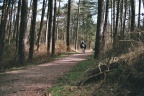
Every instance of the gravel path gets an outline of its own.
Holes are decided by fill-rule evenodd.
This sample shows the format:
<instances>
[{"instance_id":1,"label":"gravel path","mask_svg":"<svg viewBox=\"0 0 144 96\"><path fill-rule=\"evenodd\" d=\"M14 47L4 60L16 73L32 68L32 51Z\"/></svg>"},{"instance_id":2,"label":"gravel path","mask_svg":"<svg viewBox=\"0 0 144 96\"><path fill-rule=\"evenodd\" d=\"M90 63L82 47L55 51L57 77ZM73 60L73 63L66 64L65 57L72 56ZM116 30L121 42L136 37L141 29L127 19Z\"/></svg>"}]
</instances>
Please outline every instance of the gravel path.
<instances>
[{"instance_id":1,"label":"gravel path","mask_svg":"<svg viewBox=\"0 0 144 96\"><path fill-rule=\"evenodd\" d=\"M46 63L31 67L26 68L24 69L12 71L7 72L3 73L0 73L0 96L51 96L45 93L46 89L50 88L55 83L56 83L58 77L59 77L66 73L71 69L72 69L74 65L75 65L79 62L85 60L91 53L92 52L87 52L83 54L76 54L70 55L66 57L64 57L60 59L55 60L49 63Z\"/></svg>"}]
</instances>

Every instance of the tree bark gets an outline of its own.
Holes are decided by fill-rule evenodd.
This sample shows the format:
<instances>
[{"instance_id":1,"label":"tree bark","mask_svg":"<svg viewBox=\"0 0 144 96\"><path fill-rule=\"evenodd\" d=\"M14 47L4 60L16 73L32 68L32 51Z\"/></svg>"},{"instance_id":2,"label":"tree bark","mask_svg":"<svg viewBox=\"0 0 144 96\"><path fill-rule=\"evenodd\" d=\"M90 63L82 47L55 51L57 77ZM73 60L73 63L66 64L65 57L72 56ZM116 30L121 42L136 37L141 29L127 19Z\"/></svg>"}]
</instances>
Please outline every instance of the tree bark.
<instances>
[{"instance_id":1,"label":"tree bark","mask_svg":"<svg viewBox=\"0 0 144 96\"><path fill-rule=\"evenodd\" d=\"M116 49L117 43L117 37L118 29L119 17L120 6L121 0L118 0L117 9L116 22L115 31L114 29L113 38L113 48Z\"/></svg>"},{"instance_id":2,"label":"tree bark","mask_svg":"<svg viewBox=\"0 0 144 96\"><path fill-rule=\"evenodd\" d=\"M100 52L101 42L103 29L103 25L104 21L103 23L104 13L104 0L98 0L98 14L97 25L97 29L95 43L95 51L94 58L96 59L100 59Z\"/></svg>"},{"instance_id":3,"label":"tree bark","mask_svg":"<svg viewBox=\"0 0 144 96\"><path fill-rule=\"evenodd\" d=\"M127 13L127 0L125 0L125 10L123 22L123 28L122 32L121 37L124 38L125 26L126 19Z\"/></svg>"},{"instance_id":4,"label":"tree bark","mask_svg":"<svg viewBox=\"0 0 144 96\"><path fill-rule=\"evenodd\" d=\"M28 59L30 59L30 61L33 57L34 50L34 46L35 38L34 39L35 35L35 29L36 23L37 9L37 0L33 0L33 13L31 23L30 36L30 42L29 55Z\"/></svg>"},{"instance_id":5,"label":"tree bark","mask_svg":"<svg viewBox=\"0 0 144 96\"><path fill-rule=\"evenodd\" d=\"M70 25L71 11L71 0L68 0L68 8L67 21L67 31L66 40L67 52L71 51L70 50L70 39L69 35L70 31Z\"/></svg>"},{"instance_id":6,"label":"tree bark","mask_svg":"<svg viewBox=\"0 0 144 96\"><path fill-rule=\"evenodd\" d=\"M105 9L106 9L105 17L104 26L102 39L102 49L104 49L105 43L105 33L107 28L108 16L109 3L109 0L106 0L106 5Z\"/></svg>"},{"instance_id":7,"label":"tree bark","mask_svg":"<svg viewBox=\"0 0 144 96\"><path fill-rule=\"evenodd\" d=\"M54 5L54 13L53 24L53 28L52 41L52 55L55 55L55 35L56 23L56 2L57 4L56 0L55 0Z\"/></svg>"},{"instance_id":8,"label":"tree bark","mask_svg":"<svg viewBox=\"0 0 144 96\"><path fill-rule=\"evenodd\" d=\"M132 14L131 17L131 31L132 33L135 29L135 0L131 0L131 10Z\"/></svg>"},{"instance_id":9,"label":"tree bark","mask_svg":"<svg viewBox=\"0 0 144 96\"><path fill-rule=\"evenodd\" d=\"M138 28L140 28L140 20L141 8L141 0L139 0L139 6L138 19Z\"/></svg>"},{"instance_id":10,"label":"tree bark","mask_svg":"<svg viewBox=\"0 0 144 96\"><path fill-rule=\"evenodd\" d=\"M38 35L37 44L37 50L39 50L39 46L41 34L43 25L43 21L45 12L45 6L46 8L45 1L46 0L43 0L43 2L42 13L41 18L40 27Z\"/></svg>"},{"instance_id":11,"label":"tree bark","mask_svg":"<svg viewBox=\"0 0 144 96\"><path fill-rule=\"evenodd\" d=\"M28 1L26 0L22 0L22 3L21 16L20 30L19 39L19 49L18 47L19 51L18 50L19 54L19 63L21 64L25 64L26 59L25 52L25 45L26 41L25 43L25 37L27 29L27 15L28 5Z\"/></svg>"},{"instance_id":12,"label":"tree bark","mask_svg":"<svg viewBox=\"0 0 144 96\"><path fill-rule=\"evenodd\" d=\"M1 61L3 53L4 49L3 51L4 47L5 33L6 28L7 16L8 16L7 9L8 2L9 1L5 0L3 2L2 14L1 18L0 31L0 61Z\"/></svg>"},{"instance_id":13,"label":"tree bark","mask_svg":"<svg viewBox=\"0 0 144 96\"><path fill-rule=\"evenodd\" d=\"M51 37L52 23L52 16L53 4L53 0L49 0L49 7L50 5L49 9L50 7L49 12L49 18L48 31L48 41L47 44L48 42L47 47L47 53L50 53L50 49Z\"/></svg>"},{"instance_id":14,"label":"tree bark","mask_svg":"<svg viewBox=\"0 0 144 96\"><path fill-rule=\"evenodd\" d=\"M16 28L16 49L15 54L17 54L18 50L18 45L19 33L19 29L20 25L19 27L20 17L21 5L21 0L19 0L18 3L18 10L16 18L16 26L15 24Z\"/></svg>"},{"instance_id":15,"label":"tree bark","mask_svg":"<svg viewBox=\"0 0 144 96\"><path fill-rule=\"evenodd\" d=\"M79 0L78 7L77 20L76 33L75 46L75 50L77 50L78 42L78 37L79 25L79 19L80 7L80 0Z\"/></svg>"}]
</instances>

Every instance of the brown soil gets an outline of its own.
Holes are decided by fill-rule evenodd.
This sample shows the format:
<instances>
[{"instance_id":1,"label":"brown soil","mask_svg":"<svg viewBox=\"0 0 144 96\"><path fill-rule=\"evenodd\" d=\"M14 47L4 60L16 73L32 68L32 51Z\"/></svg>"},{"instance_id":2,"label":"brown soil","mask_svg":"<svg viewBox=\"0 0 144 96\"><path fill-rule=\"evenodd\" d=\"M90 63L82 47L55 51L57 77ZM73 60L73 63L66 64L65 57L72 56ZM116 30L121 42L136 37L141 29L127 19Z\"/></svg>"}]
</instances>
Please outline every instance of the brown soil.
<instances>
[{"instance_id":1,"label":"brown soil","mask_svg":"<svg viewBox=\"0 0 144 96\"><path fill-rule=\"evenodd\" d=\"M19 70L10 71L8 72L0 73L0 96L51 96L50 94L46 94L46 90L51 87L57 82L57 78L61 77L62 76L70 70L79 62L85 60L91 53L92 52L87 52L83 54L82 53L78 54L69 55L69 56L58 59L49 63L46 63L35 66L30 67L21 69Z\"/></svg>"}]
</instances>

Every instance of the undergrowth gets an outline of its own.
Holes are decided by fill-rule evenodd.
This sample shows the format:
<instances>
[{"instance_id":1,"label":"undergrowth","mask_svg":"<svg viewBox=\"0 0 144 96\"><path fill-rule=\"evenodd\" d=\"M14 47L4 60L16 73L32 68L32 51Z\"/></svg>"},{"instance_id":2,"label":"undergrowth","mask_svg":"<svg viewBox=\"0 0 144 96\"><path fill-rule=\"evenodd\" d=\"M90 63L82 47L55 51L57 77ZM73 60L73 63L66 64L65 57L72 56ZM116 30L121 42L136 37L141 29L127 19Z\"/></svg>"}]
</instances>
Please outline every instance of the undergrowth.
<instances>
[{"instance_id":1,"label":"undergrowth","mask_svg":"<svg viewBox=\"0 0 144 96\"><path fill-rule=\"evenodd\" d=\"M56 54L53 56L49 54L47 54L46 47L47 46L42 46L41 45L40 50L38 50L37 52L36 47L35 45L34 56L32 60L28 60L28 53L29 49L27 48L29 48L27 45L26 50L26 63L23 65L19 64L18 59L18 53L16 51L15 45L14 43L10 43L12 44L5 45L5 47L2 58L0 62L0 72L8 71L11 70L20 69L24 67L37 65L43 63L49 62L55 59L60 58L66 56L70 54L72 54L76 53L75 51L67 52L65 52L65 51L61 49L60 51L58 50L56 50Z\"/></svg>"},{"instance_id":2,"label":"undergrowth","mask_svg":"<svg viewBox=\"0 0 144 96\"><path fill-rule=\"evenodd\" d=\"M128 53L117 55L119 56L117 61L111 63L119 66L113 68L115 68L115 69L107 71L101 72L104 74L98 73L97 68L98 70L98 64L102 61L96 62L98 61L93 60L93 57L91 57L87 60L82 62L75 67L72 71L64 76L65 77L60 78L59 83L50 89L48 91L49 94L52 94L52 96L144 96L144 69L144 53L142 50L138 52L137 49L135 51L131 51ZM96 78L88 79L93 76L94 77Z\"/></svg>"}]
</instances>

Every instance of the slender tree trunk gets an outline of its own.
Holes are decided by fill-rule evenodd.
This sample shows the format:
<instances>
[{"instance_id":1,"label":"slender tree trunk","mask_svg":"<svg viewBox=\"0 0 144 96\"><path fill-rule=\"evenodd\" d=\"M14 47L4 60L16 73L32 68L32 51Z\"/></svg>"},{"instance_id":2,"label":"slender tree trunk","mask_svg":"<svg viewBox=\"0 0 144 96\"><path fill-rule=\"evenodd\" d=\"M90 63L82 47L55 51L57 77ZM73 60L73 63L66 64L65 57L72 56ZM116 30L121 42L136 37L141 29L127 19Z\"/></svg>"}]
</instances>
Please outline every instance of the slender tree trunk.
<instances>
[{"instance_id":1,"label":"slender tree trunk","mask_svg":"<svg viewBox=\"0 0 144 96\"><path fill-rule=\"evenodd\" d=\"M102 35L103 29L103 25L104 21L103 23L104 13L104 0L98 0L98 13L97 26L96 38L95 41L96 39L95 44L95 51L94 58L96 59L100 59L100 50Z\"/></svg>"},{"instance_id":2,"label":"slender tree trunk","mask_svg":"<svg viewBox=\"0 0 144 96\"><path fill-rule=\"evenodd\" d=\"M18 47L19 51L19 63L21 64L25 64L26 59L25 54L25 37L27 29L27 15L28 5L28 1L26 0L22 0L22 7L21 12L21 16L22 20L21 18L20 28L19 41L19 49Z\"/></svg>"},{"instance_id":3,"label":"slender tree trunk","mask_svg":"<svg viewBox=\"0 0 144 96\"><path fill-rule=\"evenodd\" d=\"M115 12L116 2L117 1L113 0L113 33L114 35L115 27L115 19L116 21L115 14L116 16Z\"/></svg>"},{"instance_id":4,"label":"slender tree trunk","mask_svg":"<svg viewBox=\"0 0 144 96\"><path fill-rule=\"evenodd\" d=\"M12 30L14 30L13 33L12 37L13 41L16 40L16 30L17 18L18 10L17 12L18 7L17 10L15 6L14 10L13 21L14 26L13 24L14 29Z\"/></svg>"},{"instance_id":5,"label":"slender tree trunk","mask_svg":"<svg viewBox=\"0 0 144 96\"><path fill-rule=\"evenodd\" d=\"M132 12L131 14L131 6L128 6L129 18L127 18L128 22L127 21L128 25L127 23L128 27L128 30L130 33L131 29L131 18L132 20L131 16Z\"/></svg>"},{"instance_id":6,"label":"slender tree trunk","mask_svg":"<svg viewBox=\"0 0 144 96\"><path fill-rule=\"evenodd\" d=\"M119 16L120 6L121 0L118 0L117 9L116 21L115 32L114 30L113 41L113 48L116 49L117 43L117 38L118 28Z\"/></svg>"},{"instance_id":7,"label":"slender tree trunk","mask_svg":"<svg viewBox=\"0 0 144 96\"><path fill-rule=\"evenodd\" d=\"M113 34L113 0L111 0L111 38Z\"/></svg>"},{"instance_id":8,"label":"slender tree trunk","mask_svg":"<svg viewBox=\"0 0 144 96\"><path fill-rule=\"evenodd\" d=\"M7 13L8 15L7 11L7 7L8 3L7 0L4 0L3 3L2 14L1 18L0 31L0 61L1 61L3 53L4 49L3 51L4 47L5 33L6 24L7 20Z\"/></svg>"},{"instance_id":9,"label":"slender tree trunk","mask_svg":"<svg viewBox=\"0 0 144 96\"><path fill-rule=\"evenodd\" d=\"M10 5L11 7L10 3L11 5L10 1L6 1L8 2L7 11L7 18L6 22L5 35L8 36L9 35L9 31L10 25L9 26L10 22ZM11 34L11 33L10 32L10 34Z\"/></svg>"},{"instance_id":10,"label":"slender tree trunk","mask_svg":"<svg viewBox=\"0 0 144 96\"><path fill-rule=\"evenodd\" d=\"M49 18L48 31L48 40L47 49L47 53L50 53L50 49L51 37L52 23L52 16L53 4L53 0L49 0L49 7L50 5L49 9L50 7Z\"/></svg>"},{"instance_id":11,"label":"slender tree trunk","mask_svg":"<svg viewBox=\"0 0 144 96\"><path fill-rule=\"evenodd\" d=\"M123 23L124 13L123 15L124 11L123 13L124 4L124 0L121 0L120 9L120 28L122 32L123 27Z\"/></svg>"},{"instance_id":12,"label":"slender tree trunk","mask_svg":"<svg viewBox=\"0 0 144 96\"><path fill-rule=\"evenodd\" d=\"M71 0L68 0L68 8L67 21L67 31L66 40L67 52L71 51L70 50L70 39L69 35L70 29L70 25L71 11Z\"/></svg>"},{"instance_id":13,"label":"slender tree trunk","mask_svg":"<svg viewBox=\"0 0 144 96\"><path fill-rule=\"evenodd\" d=\"M108 15L109 4L109 0L106 0L106 12L105 17L104 28L103 33L103 37L104 39L105 32L107 28Z\"/></svg>"},{"instance_id":14,"label":"slender tree trunk","mask_svg":"<svg viewBox=\"0 0 144 96\"><path fill-rule=\"evenodd\" d=\"M125 25L127 13L127 0L125 0L125 10L123 23L123 30L121 36L123 39L124 37L125 27L126 29Z\"/></svg>"},{"instance_id":15,"label":"slender tree trunk","mask_svg":"<svg viewBox=\"0 0 144 96\"><path fill-rule=\"evenodd\" d=\"M130 31L133 32L134 32L135 28L135 0L130 0L131 2L131 26ZM131 36L131 38L136 40L137 38L137 34L132 33Z\"/></svg>"},{"instance_id":16,"label":"slender tree trunk","mask_svg":"<svg viewBox=\"0 0 144 96\"><path fill-rule=\"evenodd\" d=\"M61 5L60 7L61 0L59 0L59 4L58 7L59 5L58 10L57 23L57 27L56 25L57 28L57 30L56 33L57 31L56 36L56 40L59 40L59 21L60 15L60 11Z\"/></svg>"},{"instance_id":17,"label":"slender tree trunk","mask_svg":"<svg viewBox=\"0 0 144 96\"><path fill-rule=\"evenodd\" d=\"M43 21L45 12L45 6L46 8L45 1L46 0L43 0L43 2L42 13L41 20L40 27L38 35L37 46L37 50L39 50L39 46L41 34L43 25Z\"/></svg>"},{"instance_id":18,"label":"slender tree trunk","mask_svg":"<svg viewBox=\"0 0 144 96\"><path fill-rule=\"evenodd\" d=\"M20 30L19 26L20 28L19 24L20 26L19 22L20 24L20 17L21 5L21 0L19 0L18 5L18 10L16 18L16 26L15 24L16 28L16 49L15 54L17 54L18 50L18 46L19 34L19 28Z\"/></svg>"},{"instance_id":19,"label":"slender tree trunk","mask_svg":"<svg viewBox=\"0 0 144 96\"><path fill-rule=\"evenodd\" d=\"M9 22L8 26L9 24L8 33L9 31L8 35L8 39L9 45L11 40L12 35L11 37L12 33L11 29L12 25L12 21L13 11L13 0L12 2L12 6L10 7L9 8ZM10 1L10 3L11 3L11 2Z\"/></svg>"},{"instance_id":20,"label":"slender tree trunk","mask_svg":"<svg viewBox=\"0 0 144 96\"><path fill-rule=\"evenodd\" d=\"M48 43L48 28L49 24L48 26L49 22L49 18L50 6L49 6L48 7L47 14L46 27L46 33L45 31L46 37L45 35L46 41L45 39L46 46ZM49 3L48 1L48 6L49 4Z\"/></svg>"},{"instance_id":21,"label":"slender tree trunk","mask_svg":"<svg viewBox=\"0 0 144 96\"><path fill-rule=\"evenodd\" d=\"M105 7L106 11L104 24L103 34L102 39L102 49L104 49L105 43L105 33L107 28L108 16L109 3L109 0L106 0L106 9Z\"/></svg>"},{"instance_id":22,"label":"slender tree trunk","mask_svg":"<svg viewBox=\"0 0 144 96\"><path fill-rule=\"evenodd\" d=\"M35 35L34 37L35 33L36 20L37 12L37 0L33 0L33 13L31 23L30 36L30 42L29 55L28 59L30 59L30 61L33 57L34 50L34 46L35 38L34 39Z\"/></svg>"},{"instance_id":23,"label":"slender tree trunk","mask_svg":"<svg viewBox=\"0 0 144 96\"><path fill-rule=\"evenodd\" d=\"M79 0L78 7L77 20L76 33L75 46L75 50L77 50L78 42L78 37L79 25L79 19L80 7L80 0Z\"/></svg>"},{"instance_id":24,"label":"slender tree trunk","mask_svg":"<svg viewBox=\"0 0 144 96\"><path fill-rule=\"evenodd\" d=\"M135 29L135 0L131 0L131 10L132 14L131 17L131 31L132 33Z\"/></svg>"},{"instance_id":25,"label":"slender tree trunk","mask_svg":"<svg viewBox=\"0 0 144 96\"><path fill-rule=\"evenodd\" d=\"M54 5L54 13L53 24L53 28L52 41L52 55L55 55L55 31L56 27L55 29L56 25L55 27L56 23L56 2L57 4L56 0L55 0Z\"/></svg>"},{"instance_id":26,"label":"slender tree trunk","mask_svg":"<svg viewBox=\"0 0 144 96\"><path fill-rule=\"evenodd\" d=\"M140 28L140 20L141 8L141 0L139 0L139 6L138 19L138 28Z\"/></svg>"}]
</instances>

